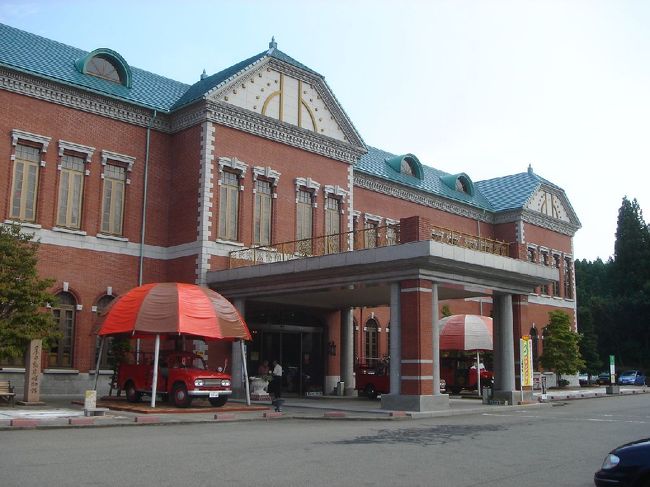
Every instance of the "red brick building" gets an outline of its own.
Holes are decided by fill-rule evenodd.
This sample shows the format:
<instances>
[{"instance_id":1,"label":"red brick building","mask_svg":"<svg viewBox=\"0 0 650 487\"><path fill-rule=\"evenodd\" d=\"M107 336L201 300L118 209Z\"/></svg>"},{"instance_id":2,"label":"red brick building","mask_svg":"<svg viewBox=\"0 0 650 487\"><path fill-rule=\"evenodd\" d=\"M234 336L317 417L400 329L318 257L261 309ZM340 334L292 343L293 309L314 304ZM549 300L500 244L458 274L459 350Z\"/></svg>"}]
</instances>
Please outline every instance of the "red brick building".
<instances>
[{"instance_id":1,"label":"red brick building","mask_svg":"<svg viewBox=\"0 0 650 487\"><path fill-rule=\"evenodd\" d=\"M396 155L366 145L322 76L277 49L273 41L265 51L213 75L203 75L191 86L131 67L121 55L109 49L98 49L90 53L0 24L0 214L5 223L17 223L40 239L39 274L53 278L60 303L55 311L64 337L43 356L43 392L69 392L83 389L92 376L96 354L96 314L115 297L142 283L171 280L210 285L220 292L220 284L208 276L250 260L253 253L266 259L345 253L400 244L400 220L417 216L427 223L426 238L449 246L489 252L555 269L558 278L513 296L515 337L531 334L540 338L550 310L561 309L575 317L572 237L581 226L563 190L532 171L475 182L464 172L446 173L422 164L414 154ZM247 300L245 315L256 339L249 346L249 368L256 369L260 360L278 358L293 375L311 374L310 389L328 392L341 377L341 311L315 301L304 306L265 298ZM390 310L385 301L378 305L353 306L353 361L381 360L390 350ZM492 314L491 292L475 296L439 301L453 313ZM229 345L211 347L209 357L213 365L230 355ZM4 364L2 372L15 372L20 363ZM286 387L303 393L303 385L289 382ZM205 346L196 342L196 349L207 354Z\"/></svg>"}]
</instances>

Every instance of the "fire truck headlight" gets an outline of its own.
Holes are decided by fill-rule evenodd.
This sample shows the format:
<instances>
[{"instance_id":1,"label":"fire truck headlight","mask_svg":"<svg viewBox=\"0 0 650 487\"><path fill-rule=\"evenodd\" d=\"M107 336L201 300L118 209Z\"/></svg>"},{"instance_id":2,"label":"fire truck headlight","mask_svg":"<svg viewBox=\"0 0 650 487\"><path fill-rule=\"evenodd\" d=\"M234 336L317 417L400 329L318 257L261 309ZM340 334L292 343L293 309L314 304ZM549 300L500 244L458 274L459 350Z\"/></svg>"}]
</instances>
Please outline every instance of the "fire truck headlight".
<instances>
[{"instance_id":1,"label":"fire truck headlight","mask_svg":"<svg viewBox=\"0 0 650 487\"><path fill-rule=\"evenodd\" d=\"M225 387L230 387L231 383L231 381L229 380L222 380L221 383L222 386Z\"/></svg>"},{"instance_id":2,"label":"fire truck headlight","mask_svg":"<svg viewBox=\"0 0 650 487\"><path fill-rule=\"evenodd\" d=\"M197 387L200 387L204 385L204 381L201 379L197 379L194 381L194 385Z\"/></svg>"}]
</instances>

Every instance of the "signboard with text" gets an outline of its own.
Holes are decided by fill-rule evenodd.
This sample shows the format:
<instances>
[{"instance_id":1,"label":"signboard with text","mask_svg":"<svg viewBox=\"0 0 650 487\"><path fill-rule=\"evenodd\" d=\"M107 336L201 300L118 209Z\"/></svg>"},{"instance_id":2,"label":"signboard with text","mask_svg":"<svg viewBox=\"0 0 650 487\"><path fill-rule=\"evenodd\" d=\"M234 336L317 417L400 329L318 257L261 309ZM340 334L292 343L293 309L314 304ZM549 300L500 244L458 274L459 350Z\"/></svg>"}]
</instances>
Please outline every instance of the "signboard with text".
<instances>
[{"instance_id":1,"label":"signboard with text","mask_svg":"<svg viewBox=\"0 0 650 487\"><path fill-rule=\"evenodd\" d=\"M528 336L523 336L520 340L520 359L521 387L532 387L533 385L532 339Z\"/></svg>"}]
</instances>

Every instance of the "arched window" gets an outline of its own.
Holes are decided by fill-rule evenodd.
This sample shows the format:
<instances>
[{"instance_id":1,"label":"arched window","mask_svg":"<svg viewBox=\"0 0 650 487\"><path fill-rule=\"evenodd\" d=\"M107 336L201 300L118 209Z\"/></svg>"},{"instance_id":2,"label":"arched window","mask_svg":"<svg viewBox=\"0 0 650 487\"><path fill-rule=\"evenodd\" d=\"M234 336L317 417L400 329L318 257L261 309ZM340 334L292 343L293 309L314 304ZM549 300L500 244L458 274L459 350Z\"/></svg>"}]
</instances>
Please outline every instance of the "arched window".
<instances>
[{"instance_id":1,"label":"arched window","mask_svg":"<svg viewBox=\"0 0 650 487\"><path fill-rule=\"evenodd\" d=\"M95 76L118 83L121 83L120 75L116 67L108 60L98 56L95 56L89 60L86 66L86 73Z\"/></svg>"},{"instance_id":2,"label":"arched window","mask_svg":"<svg viewBox=\"0 0 650 487\"><path fill-rule=\"evenodd\" d=\"M49 350L48 359L48 367L70 368L73 364L73 352L75 324L76 300L72 294L67 292L61 292L56 295L58 303L53 310L53 314L58 324L59 332L61 336L53 345Z\"/></svg>"},{"instance_id":3,"label":"arched window","mask_svg":"<svg viewBox=\"0 0 650 487\"><path fill-rule=\"evenodd\" d=\"M113 337L106 337L99 366L100 369L108 369L112 368L111 357L111 348ZM104 315L103 317L104 312L109 305L115 298L115 296L105 295L97 302L96 309L97 307L97 318L98 322L103 321ZM99 352L100 340L101 340L99 336L96 337L96 346L92 366L96 367Z\"/></svg>"},{"instance_id":4,"label":"arched window","mask_svg":"<svg viewBox=\"0 0 650 487\"><path fill-rule=\"evenodd\" d=\"M365 360L368 366L373 367L379 363L378 336L378 322L372 318L366 322L364 329L365 353Z\"/></svg>"},{"instance_id":5,"label":"arched window","mask_svg":"<svg viewBox=\"0 0 650 487\"><path fill-rule=\"evenodd\" d=\"M81 73L123 85L129 89L132 85L132 72L130 67L123 57L116 52L105 48L101 48L95 50L76 60L75 65L76 69Z\"/></svg>"}]
</instances>

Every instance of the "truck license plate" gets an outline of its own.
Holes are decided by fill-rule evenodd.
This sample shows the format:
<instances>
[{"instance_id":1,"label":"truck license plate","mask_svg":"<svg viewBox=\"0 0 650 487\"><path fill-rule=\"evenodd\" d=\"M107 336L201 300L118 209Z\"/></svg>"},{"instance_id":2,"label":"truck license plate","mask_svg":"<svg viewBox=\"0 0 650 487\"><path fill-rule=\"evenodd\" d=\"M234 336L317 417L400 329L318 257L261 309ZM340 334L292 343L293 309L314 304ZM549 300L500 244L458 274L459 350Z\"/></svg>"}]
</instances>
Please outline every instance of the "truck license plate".
<instances>
[{"instance_id":1,"label":"truck license plate","mask_svg":"<svg viewBox=\"0 0 650 487\"><path fill-rule=\"evenodd\" d=\"M210 399L211 398L219 397L219 393L217 392L210 392L209 395Z\"/></svg>"}]
</instances>

